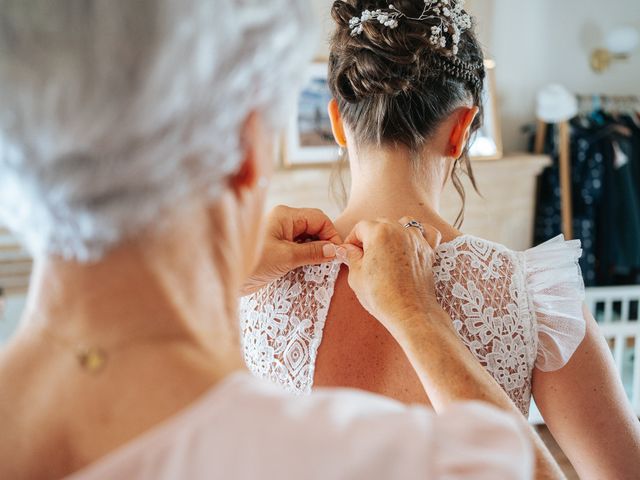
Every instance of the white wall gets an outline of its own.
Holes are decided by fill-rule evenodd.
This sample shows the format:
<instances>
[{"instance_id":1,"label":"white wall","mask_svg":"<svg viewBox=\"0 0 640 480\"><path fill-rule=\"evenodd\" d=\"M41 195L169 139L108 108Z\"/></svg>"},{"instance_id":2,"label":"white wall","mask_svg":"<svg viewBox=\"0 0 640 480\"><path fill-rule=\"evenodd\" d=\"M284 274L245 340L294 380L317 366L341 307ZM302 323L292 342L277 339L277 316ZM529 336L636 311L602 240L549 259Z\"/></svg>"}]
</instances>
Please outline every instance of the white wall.
<instances>
[{"instance_id":1,"label":"white wall","mask_svg":"<svg viewBox=\"0 0 640 480\"><path fill-rule=\"evenodd\" d=\"M601 46L604 35L612 28L619 25L630 25L640 29L640 0L612 0L605 2L598 0L466 0L470 11L477 17L481 39L489 56L497 61L497 81L501 112L505 149L511 152L525 149L525 139L520 132L520 127L534 120L535 93L543 86L552 82L560 82L576 93L635 94L640 96L640 50L628 62L617 64L609 71L601 75L593 73L589 66L589 54L593 48ZM330 28L329 11L332 0L312 0L324 25L324 39L328 34ZM319 56L326 56L326 40L319 50Z\"/></svg>"},{"instance_id":2,"label":"white wall","mask_svg":"<svg viewBox=\"0 0 640 480\"><path fill-rule=\"evenodd\" d=\"M640 0L613 0L606 2L598 0L478 0L493 4L492 32L485 34L488 39L487 51L497 62L497 81L502 113L506 149L511 150L524 147L524 140L519 132L519 127L533 118L535 95L538 89L551 82L559 82L576 93L631 94L640 95L640 50L627 62L614 65L612 69L602 74L593 73L589 65L589 57L592 50L602 45L603 39L607 32L618 25L631 25L640 29Z\"/></svg>"}]
</instances>

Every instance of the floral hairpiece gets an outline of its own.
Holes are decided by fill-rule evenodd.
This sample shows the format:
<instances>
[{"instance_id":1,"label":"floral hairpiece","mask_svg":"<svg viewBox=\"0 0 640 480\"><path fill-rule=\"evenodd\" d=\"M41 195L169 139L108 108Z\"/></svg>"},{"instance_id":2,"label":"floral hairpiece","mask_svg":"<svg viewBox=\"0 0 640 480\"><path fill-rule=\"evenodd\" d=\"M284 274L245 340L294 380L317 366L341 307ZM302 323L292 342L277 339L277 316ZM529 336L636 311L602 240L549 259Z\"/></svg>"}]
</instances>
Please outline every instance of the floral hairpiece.
<instances>
[{"instance_id":1,"label":"floral hairpiece","mask_svg":"<svg viewBox=\"0 0 640 480\"><path fill-rule=\"evenodd\" d=\"M352 37L362 34L365 23L376 20L381 24L391 29L398 28L400 18L417 21L435 20L440 23L431 27L430 44L448 54L457 55L461 34L472 27L471 17L464 10L464 0L424 0L424 9L419 17L410 17L399 10L392 4L388 5L388 9L364 10L359 17L352 17L349 23ZM447 49L448 37L450 37L451 48Z\"/></svg>"}]
</instances>

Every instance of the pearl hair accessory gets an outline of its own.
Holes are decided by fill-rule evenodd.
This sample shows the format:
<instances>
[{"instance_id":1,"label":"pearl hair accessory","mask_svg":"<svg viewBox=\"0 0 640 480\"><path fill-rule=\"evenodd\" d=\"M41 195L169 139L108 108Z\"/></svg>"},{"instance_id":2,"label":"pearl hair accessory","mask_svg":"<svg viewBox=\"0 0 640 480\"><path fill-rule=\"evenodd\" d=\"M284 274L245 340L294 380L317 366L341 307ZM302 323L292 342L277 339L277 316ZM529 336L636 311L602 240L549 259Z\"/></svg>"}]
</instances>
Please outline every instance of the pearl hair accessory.
<instances>
[{"instance_id":1,"label":"pearl hair accessory","mask_svg":"<svg viewBox=\"0 0 640 480\"><path fill-rule=\"evenodd\" d=\"M381 24L391 29L398 28L400 18L417 21L434 20L439 23L431 27L430 43L437 49L448 55L454 56L458 54L459 45L461 34L472 27L471 16L464 11L465 0L424 0L424 8L419 17L410 17L399 10L392 4L388 5L388 9L364 10L359 17L352 17L349 23L352 37L359 36L364 30L364 24L376 20Z\"/></svg>"}]
</instances>

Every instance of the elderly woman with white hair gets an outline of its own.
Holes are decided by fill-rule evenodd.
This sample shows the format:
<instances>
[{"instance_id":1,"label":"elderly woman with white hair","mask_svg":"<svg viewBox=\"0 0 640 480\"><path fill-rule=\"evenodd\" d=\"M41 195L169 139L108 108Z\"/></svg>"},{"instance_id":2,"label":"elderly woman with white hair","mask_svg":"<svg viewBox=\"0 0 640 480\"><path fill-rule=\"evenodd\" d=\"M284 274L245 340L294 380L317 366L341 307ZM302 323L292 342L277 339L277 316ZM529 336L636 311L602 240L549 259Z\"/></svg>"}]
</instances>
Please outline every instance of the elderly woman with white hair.
<instances>
[{"instance_id":1,"label":"elderly woman with white hair","mask_svg":"<svg viewBox=\"0 0 640 480\"><path fill-rule=\"evenodd\" d=\"M125 1L73 0L0 0L0 220L21 236L36 258L28 307L20 330L0 355L0 478L225 478L529 478L532 471L531 430L510 412L509 400L455 337L448 320L424 291L430 273L414 266L431 258L433 249L418 230L383 221L358 225L350 248L351 283L366 307L397 337L412 359L426 389L441 389L444 403L480 399L495 405L461 404L436 415L422 407L407 408L387 399L350 391L325 390L307 398L293 398L245 373L239 342L236 296L303 263L335 256L341 242L327 218L319 212L276 209L264 233L262 207L272 164L270 139L287 115L282 107L295 90L312 47L306 0L147 0ZM293 241L305 232L322 241L300 246ZM263 237L270 249L255 268ZM447 363L441 372L429 366Z\"/></svg>"}]
</instances>

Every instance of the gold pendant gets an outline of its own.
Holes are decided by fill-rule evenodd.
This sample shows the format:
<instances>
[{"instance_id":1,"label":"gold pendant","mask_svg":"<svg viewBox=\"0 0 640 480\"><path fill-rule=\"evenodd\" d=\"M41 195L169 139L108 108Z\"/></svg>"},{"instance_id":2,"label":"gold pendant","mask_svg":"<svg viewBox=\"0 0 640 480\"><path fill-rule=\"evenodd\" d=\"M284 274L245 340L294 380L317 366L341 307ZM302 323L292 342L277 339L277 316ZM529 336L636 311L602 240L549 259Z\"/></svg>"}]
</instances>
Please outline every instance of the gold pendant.
<instances>
[{"instance_id":1,"label":"gold pendant","mask_svg":"<svg viewBox=\"0 0 640 480\"><path fill-rule=\"evenodd\" d=\"M107 360L107 356L105 352L97 348L87 348L79 351L76 355L78 361L81 367L86 371L92 374L99 374L105 367Z\"/></svg>"}]
</instances>

